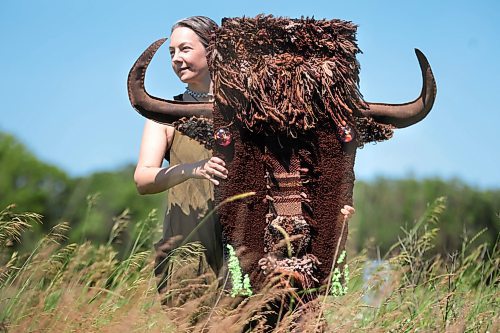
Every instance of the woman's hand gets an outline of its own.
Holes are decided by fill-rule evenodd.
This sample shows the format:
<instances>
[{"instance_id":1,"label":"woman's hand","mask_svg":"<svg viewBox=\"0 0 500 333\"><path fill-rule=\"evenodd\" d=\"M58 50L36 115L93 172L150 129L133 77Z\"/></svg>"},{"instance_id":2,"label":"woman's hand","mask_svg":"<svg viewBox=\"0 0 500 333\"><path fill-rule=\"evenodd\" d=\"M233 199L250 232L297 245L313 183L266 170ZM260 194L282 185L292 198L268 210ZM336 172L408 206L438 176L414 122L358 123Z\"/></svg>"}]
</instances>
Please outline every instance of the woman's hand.
<instances>
[{"instance_id":1,"label":"woman's hand","mask_svg":"<svg viewBox=\"0 0 500 333\"><path fill-rule=\"evenodd\" d=\"M225 166L225 162L221 159L217 157L211 157L211 158L194 163L193 173L193 177L201 179L207 179L211 181L215 185L219 185L219 181L215 178L226 179L228 172Z\"/></svg>"},{"instance_id":2,"label":"woman's hand","mask_svg":"<svg viewBox=\"0 0 500 333\"><path fill-rule=\"evenodd\" d=\"M344 205L344 206L341 210L341 212L344 216L344 220L347 221L354 215L355 211L356 210L352 207L348 205Z\"/></svg>"}]
</instances>

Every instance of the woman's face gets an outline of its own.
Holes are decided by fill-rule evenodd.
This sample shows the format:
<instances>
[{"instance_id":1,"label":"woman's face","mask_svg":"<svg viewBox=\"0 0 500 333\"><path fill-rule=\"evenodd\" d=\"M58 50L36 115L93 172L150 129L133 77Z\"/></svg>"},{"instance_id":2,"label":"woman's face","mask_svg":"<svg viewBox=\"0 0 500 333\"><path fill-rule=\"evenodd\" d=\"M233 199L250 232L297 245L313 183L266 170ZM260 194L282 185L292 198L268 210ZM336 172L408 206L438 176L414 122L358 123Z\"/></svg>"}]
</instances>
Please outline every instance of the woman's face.
<instances>
[{"instance_id":1,"label":"woman's face","mask_svg":"<svg viewBox=\"0 0 500 333\"><path fill-rule=\"evenodd\" d=\"M206 58L206 52L205 48L194 31L185 27L179 27L174 29L170 37L170 45L169 49L171 57L172 65L174 71L182 82L190 84L202 84L210 80L210 76Z\"/></svg>"}]
</instances>

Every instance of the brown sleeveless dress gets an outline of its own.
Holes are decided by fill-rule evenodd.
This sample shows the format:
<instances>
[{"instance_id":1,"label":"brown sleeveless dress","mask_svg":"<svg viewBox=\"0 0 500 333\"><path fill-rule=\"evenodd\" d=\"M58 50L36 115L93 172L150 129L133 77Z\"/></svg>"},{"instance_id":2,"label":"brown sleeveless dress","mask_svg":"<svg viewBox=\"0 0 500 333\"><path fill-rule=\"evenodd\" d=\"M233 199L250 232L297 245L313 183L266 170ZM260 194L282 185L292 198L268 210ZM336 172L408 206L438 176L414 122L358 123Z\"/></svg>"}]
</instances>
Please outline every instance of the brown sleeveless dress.
<instances>
[{"instance_id":1,"label":"brown sleeveless dress","mask_svg":"<svg viewBox=\"0 0 500 333\"><path fill-rule=\"evenodd\" d=\"M201 179L190 179L171 188L167 192L167 206L163 226L163 238L155 245L156 253L155 274L158 281L158 291L163 292L169 283L167 278L171 275L172 264L166 257L170 251L184 242L200 242L205 249L205 259L217 276L223 263L222 231L215 214L211 215L200 224L205 215L213 209L214 190L213 185L209 180ZM213 152L207 149L201 144L176 130L169 153L171 165L191 163L210 158ZM199 273L201 273L203 258L200 258ZM174 236L180 236L180 240L172 241Z\"/></svg>"}]
</instances>

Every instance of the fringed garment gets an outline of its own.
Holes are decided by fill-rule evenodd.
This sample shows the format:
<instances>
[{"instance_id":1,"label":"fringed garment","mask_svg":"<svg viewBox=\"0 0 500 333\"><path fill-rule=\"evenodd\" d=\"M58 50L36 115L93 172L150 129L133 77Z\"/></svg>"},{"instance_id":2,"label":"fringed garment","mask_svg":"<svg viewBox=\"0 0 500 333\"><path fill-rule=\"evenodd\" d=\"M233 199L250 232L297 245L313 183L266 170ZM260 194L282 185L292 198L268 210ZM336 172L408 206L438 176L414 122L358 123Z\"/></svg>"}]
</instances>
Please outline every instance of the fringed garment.
<instances>
[{"instance_id":1,"label":"fringed garment","mask_svg":"<svg viewBox=\"0 0 500 333\"><path fill-rule=\"evenodd\" d=\"M214 190L213 185L210 181L203 179L190 179L167 190L167 208L165 214L163 226L163 238L154 245L157 253L155 268L155 273L158 283L158 290L162 293L166 289L171 277L175 272L171 269L172 263L168 257L172 250L184 243L193 242L200 242L205 249L206 262L217 276L222 266L223 255L220 225L215 214L211 215L200 225L203 219L214 207ZM204 131L204 127L187 126L179 128L176 124L177 129L175 132L173 141L167 157L171 165L197 162L212 157L212 151L202 144L179 131L188 128L195 128L195 130L186 132L193 136ZM205 261L201 256L198 272L201 274L202 266ZM179 122L183 125L187 122Z\"/></svg>"}]
</instances>

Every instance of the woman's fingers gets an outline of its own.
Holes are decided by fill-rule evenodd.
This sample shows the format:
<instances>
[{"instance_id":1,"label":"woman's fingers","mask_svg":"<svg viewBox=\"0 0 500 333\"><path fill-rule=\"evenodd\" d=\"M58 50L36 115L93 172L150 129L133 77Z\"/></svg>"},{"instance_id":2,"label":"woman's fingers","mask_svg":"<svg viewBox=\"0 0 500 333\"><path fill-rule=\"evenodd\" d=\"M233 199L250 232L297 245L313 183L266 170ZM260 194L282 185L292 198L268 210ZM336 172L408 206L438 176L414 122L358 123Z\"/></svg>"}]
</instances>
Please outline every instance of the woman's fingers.
<instances>
[{"instance_id":1,"label":"woman's fingers","mask_svg":"<svg viewBox=\"0 0 500 333\"><path fill-rule=\"evenodd\" d=\"M217 157L213 156L215 157L211 157L209 161L220 165L225 166L225 162L221 159Z\"/></svg>"},{"instance_id":2,"label":"woman's fingers","mask_svg":"<svg viewBox=\"0 0 500 333\"><path fill-rule=\"evenodd\" d=\"M207 164L208 164L208 167L221 173L222 174L226 175L228 172L226 168L223 165L209 161Z\"/></svg>"},{"instance_id":3,"label":"woman's fingers","mask_svg":"<svg viewBox=\"0 0 500 333\"><path fill-rule=\"evenodd\" d=\"M215 178L226 179L227 177L228 171L225 167L225 162L221 159L216 157L212 157L212 158L205 160L197 162L198 167L196 167L195 176L198 178L204 178L210 181L215 185L219 185L220 181Z\"/></svg>"},{"instance_id":4,"label":"woman's fingers","mask_svg":"<svg viewBox=\"0 0 500 333\"><path fill-rule=\"evenodd\" d=\"M208 170L207 168L207 173L212 177L218 177L224 179L228 178L226 177L228 176L224 173L214 168L209 168Z\"/></svg>"},{"instance_id":5,"label":"woman's fingers","mask_svg":"<svg viewBox=\"0 0 500 333\"><path fill-rule=\"evenodd\" d=\"M215 185L219 185L219 181L217 179L213 178L209 178L210 181Z\"/></svg>"},{"instance_id":6,"label":"woman's fingers","mask_svg":"<svg viewBox=\"0 0 500 333\"><path fill-rule=\"evenodd\" d=\"M216 185L220 184L219 183L219 181L214 178L215 177L210 174L210 173L205 170L204 171L202 174L202 176L206 179L210 181Z\"/></svg>"}]
</instances>

